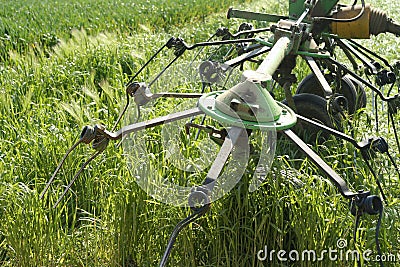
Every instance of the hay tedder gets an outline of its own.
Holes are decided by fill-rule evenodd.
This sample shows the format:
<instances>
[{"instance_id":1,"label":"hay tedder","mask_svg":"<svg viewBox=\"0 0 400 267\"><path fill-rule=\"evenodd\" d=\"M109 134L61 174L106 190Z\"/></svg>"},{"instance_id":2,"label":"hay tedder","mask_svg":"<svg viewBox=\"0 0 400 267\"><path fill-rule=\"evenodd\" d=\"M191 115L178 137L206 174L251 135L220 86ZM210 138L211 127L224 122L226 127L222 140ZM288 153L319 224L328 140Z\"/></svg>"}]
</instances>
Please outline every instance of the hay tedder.
<instances>
[{"instance_id":1,"label":"hay tedder","mask_svg":"<svg viewBox=\"0 0 400 267\"><path fill-rule=\"evenodd\" d=\"M382 186L370 163L377 152L387 154L394 169L398 172L395 160L390 156L388 143L382 136L357 140L345 131L342 121L367 106L367 94L374 97L376 121L378 127L377 101L386 103L388 120L391 124L399 151L400 147L396 129L395 116L400 105L400 95L395 90L400 64L391 64L383 57L358 43L352 39L366 39L382 33L400 34L400 26L384 13L361 0L361 4L341 5L338 0L290 0L288 15L274 15L229 9L227 17L267 22L269 27L256 28L249 23L242 23L235 34L226 28L219 28L213 36L205 42L189 45L180 38L171 38L159 49L129 81L126 87L127 103L114 126L109 131L104 125L87 126L82 130L79 141L69 149L43 191L41 197L45 194L69 153L81 143L91 144L95 152L82 166L55 204L59 203L82 171L93 159L105 150L110 140L124 140L129 153L137 156L131 162L138 184L153 197L168 204L191 207L193 213L177 225L173 232L159 266L165 266L176 238L184 227L206 213L212 203L230 191L242 177L251 151L249 143L257 136L263 138L259 159L249 186L251 192L255 190L263 183L273 160L275 146L283 135L290 140L330 179L342 196L350 202L351 213L357 217L366 214L379 216L376 237L377 250L380 254L379 229L385 197ZM140 132L161 126L167 127L163 134L169 155L165 158L172 160L177 153L175 140L184 139L190 144L189 135L195 143L205 134L209 141L218 145L218 150L213 157L202 170L202 183L176 186L165 172L163 177L154 178L154 172L146 163L145 144ZM354 146L359 152L377 183L382 196L372 195L368 190L352 191L344 179L307 145L307 141L319 141L330 136L334 136ZM174 57L151 82L137 82L137 78L164 49L172 49ZM213 54L197 64L178 65L178 69L184 73L185 80L176 82L174 69L179 58L184 58L187 51L202 51L213 47ZM300 59L305 61L311 73L300 82L294 95L291 88L298 81L294 71ZM171 99L187 100L188 105L176 105L176 112L155 116L152 110L162 110L163 103L167 103ZM131 97L137 107L135 122L116 130L130 104ZM178 167L183 171L190 171L193 165ZM175 156L175 165L184 162ZM185 88L180 92L175 89L180 86ZM240 73L239 79L235 80L235 73ZM164 161L157 166L168 164L168 160ZM283 99L276 99L279 94L284 95ZM389 88L385 93L382 88ZM146 115L149 119L141 120ZM156 88L164 89L157 92Z\"/></svg>"}]
</instances>

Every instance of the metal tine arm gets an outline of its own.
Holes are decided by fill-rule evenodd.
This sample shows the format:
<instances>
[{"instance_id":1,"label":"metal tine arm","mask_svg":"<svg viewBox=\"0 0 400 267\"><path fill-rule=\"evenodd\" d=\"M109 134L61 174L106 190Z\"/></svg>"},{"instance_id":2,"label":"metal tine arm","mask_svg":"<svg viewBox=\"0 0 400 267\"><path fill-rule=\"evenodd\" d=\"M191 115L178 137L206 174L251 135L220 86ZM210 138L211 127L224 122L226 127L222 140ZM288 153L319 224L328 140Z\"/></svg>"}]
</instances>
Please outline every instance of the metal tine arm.
<instances>
[{"instance_id":1,"label":"metal tine arm","mask_svg":"<svg viewBox=\"0 0 400 267\"><path fill-rule=\"evenodd\" d=\"M396 163L396 162L389 152L386 152L386 153L395 169L397 173L397 174L400 181L400 171L397 164Z\"/></svg>"},{"instance_id":2,"label":"metal tine arm","mask_svg":"<svg viewBox=\"0 0 400 267\"><path fill-rule=\"evenodd\" d=\"M399 95L391 96L387 97L375 86L370 82L365 80L359 76L356 72L350 70L343 64L333 58L329 58L328 61L334 65L338 67L339 70L345 72L343 73L348 74L358 81L360 82L369 88L376 94L377 94L382 101L388 102L398 100L396 99L400 96Z\"/></svg>"},{"instance_id":3,"label":"metal tine arm","mask_svg":"<svg viewBox=\"0 0 400 267\"><path fill-rule=\"evenodd\" d=\"M204 181L202 186L196 188L189 196L188 202L194 212L186 218L179 222L175 227L172 233L161 261L159 267L163 267L166 265L167 261L177 237L183 228L202 216L210 209L211 202L209 198L215 184L221 173L223 168L236 144L238 144L240 138L246 135L246 141L248 142L245 128L232 127L229 131L229 135L226 137L217 157L210 168Z\"/></svg>"},{"instance_id":4,"label":"metal tine arm","mask_svg":"<svg viewBox=\"0 0 400 267\"><path fill-rule=\"evenodd\" d=\"M97 128L97 130L101 135L110 140L116 140L120 139L125 135L142 130L158 126L167 123L203 114L203 112L198 108L193 108L188 110L187 110L160 117L146 121L140 122L123 127L119 130L115 132L110 132L104 129Z\"/></svg>"},{"instance_id":5,"label":"metal tine arm","mask_svg":"<svg viewBox=\"0 0 400 267\"><path fill-rule=\"evenodd\" d=\"M337 188L343 197L347 199L351 199L357 196L357 193L352 192L348 187L346 182L319 156L291 130L288 129L281 132L297 145L301 151L307 155L309 159L317 165L328 177L331 181Z\"/></svg>"},{"instance_id":6,"label":"metal tine arm","mask_svg":"<svg viewBox=\"0 0 400 267\"><path fill-rule=\"evenodd\" d=\"M40 196L40 200L48 190L55 177L61 168L66 159L71 152L81 143L90 144L93 140L92 148L98 151L97 155L104 151L108 144L109 139L108 139L103 136L98 134L98 129L102 129L102 126L97 126L94 128L89 126L85 126L81 132L80 136L80 140L73 145L66 153L61 161L50 179L47 183L43 191ZM84 164L83 168L91 161L94 157ZM82 170L80 170L74 179L77 177Z\"/></svg>"},{"instance_id":7,"label":"metal tine arm","mask_svg":"<svg viewBox=\"0 0 400 267\"><path fill-rule=\"evenodd\" d=\"M129 82L127 83L128 85L133 82L138 75L148 66L150 62L154 60L154 59L164 48L169 47L171 43L174 39L172 36L162 47L160 47L153 55L138 71L134 76L130 78Z\"/></svg>"},{"instance_id":8,"label":"metal tine arm","mask_svg":"<svg viewBox=\"0 0 400 267\"><path fill-rule=\"evenodd\" d=\"M375 148L375 151L379 151L381 153L386 153L390 160L398 175L400 180L400 170L397 165L396 162L389 152L389 148L387 142L382 138L371 138L358 142L352 137L345 134L341 132L329 127L307 118L300 115L296 115L299 120L312 124L322 130L328 133L338 137L346 141L351 143L353 146L361 151L371 149L375 141L377 145Z\"/></svg>"},{"instance_id":9,"label":"metal tine arm","mask_svg":"<svg viewBox=\"0 0 400 267\"><path fill-rule=\"evenodd\" d=\"M144 129L154 127L169 122L186 118L193 116L199 115L203 113L199 108L194 108L182 112L178 112L173 114L148 121L127 126L116 132L107 132L103 126L94 126L96 127L85 126L82 131L80 140L71 147L66 153L50 179L47 183L45 188L41 194L40 199L44 196L68 155L81 143L90 144L93 140L92 146L96 151L81 167L75 175L53 207L56 207L71 187L74 182L87 165L94 159L104 151L108 144L109 140L121 139L123 133L127 134L133 132Z\"/></svg>"},{"instance_id":10,"label":"metal tine arm","mask_svg":"<svg viewBox=\"0 0 400 267\"><path fill-rule=\"evenodd\" d=\"M49 188L55 177L59 171L63 164L66 159L71 152L81 143L82 143L82 139L81 139L73 145L66 153L58 165L56 169L51 177L47 183L45 187L40 196L40 199L42 199Z\"/></svg>"}]
</instances>

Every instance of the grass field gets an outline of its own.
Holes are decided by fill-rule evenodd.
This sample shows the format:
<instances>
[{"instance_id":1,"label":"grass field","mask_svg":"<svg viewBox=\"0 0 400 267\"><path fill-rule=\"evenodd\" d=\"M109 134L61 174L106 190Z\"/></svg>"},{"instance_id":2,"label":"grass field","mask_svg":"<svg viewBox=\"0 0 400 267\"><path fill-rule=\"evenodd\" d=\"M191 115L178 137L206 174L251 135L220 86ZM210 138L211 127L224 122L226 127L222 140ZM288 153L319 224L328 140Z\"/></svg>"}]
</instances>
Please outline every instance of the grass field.
<instances>
[{"instance_id":1,"label":"grass field","mask_svg":"<svg viewBox=\"0 0 400 267\"><path fill-rule=\"evenodd\" d=\"M232 1L220 0L175 2L167 0L129 1L60 0L56 1L3 1L0 13L0 264L4 266L157 266L175 224L190 213L189 209L174 207L158 203L139 188L129 171L122 147L111 146L84 171L58 207L53 209L53 205L80 166L92 152L90 148L82 146L70 156L44 199L39 199L39 194L65 152L77 139L82 126L102 123L110 129L118 116L125 99L125 84L148 58L173 35L183 37L189 43L206 40L221 25L236 29L241 20L225 20L225 12L231 6L284 14L288 3L277 1ZM257 252L267 246L269 250L295 248L300 251L306 249L318 251L336 247L337 239L345 239L350 249L371 250L375 253L375 228L377 217L363 217L355 245L353 241L354 217L349 213L348 204L338 193L335 187L307 160L301 157L291 145L282 141L277 148L276 158L264 186L250 194L246 182L251 175L246 175L230 194L213 204L210 212L185 230L178 238L168 266L280 266L278 262L262 262L257 259ZM315 148L332 167L350 183L352 189L366 188L379 195L378 189L361 157L354 158L355 149L333 139ZM383 218L380 236L382 252L396 254L400 251L399 193L400 189L397 177L385 158L379 157L374 165L382 179L388 199ZM365 42L367 46L388 57L390 63L398 59L398 41L392 36L379 36ZM360 111L358 123L354 123L356 136L360 138L374 134L370 101L366 110ZM147 81L173 57L166 51L140 78ZM399 3L374 0L372 4L388 11L391 16L400 22ZM352 266L354 262L334 261L296 263L292 266ZM172 112L176 103L166 102L154 108L156 114ZM393 133L385 124L386 118L382 120L380 132L393 146ZM155 133L147 132L149 140L158 140L159 129ZM307 74L302 64L297 69L300 78ZM399 155L392 145L390 151L398 162ZM153 155L158 153L159 144L153 142ZM376 266L372 262L364 266ZM388 263L392 267L400 264Z\"/></svg>"}]
</instances>

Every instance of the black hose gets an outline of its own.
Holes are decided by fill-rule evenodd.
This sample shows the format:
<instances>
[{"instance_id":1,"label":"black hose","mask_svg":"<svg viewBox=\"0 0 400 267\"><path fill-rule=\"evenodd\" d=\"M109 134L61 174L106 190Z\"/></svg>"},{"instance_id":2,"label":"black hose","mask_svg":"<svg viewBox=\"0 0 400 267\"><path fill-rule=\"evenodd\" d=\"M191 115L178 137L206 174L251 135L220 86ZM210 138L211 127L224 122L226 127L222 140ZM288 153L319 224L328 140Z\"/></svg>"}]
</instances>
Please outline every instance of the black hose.
<instances>
[{"instance_id":1,"label":"black hose","mask_svg":"<svg viewBox=\"0 0 400 267\"><path fill-rule=\"evenodd\" d=\"M362 6L362 8L360 12L355 17L348 19L340 19L329 17L314 17L313 20L316 21L322 21L342 23L352 22L359 19L360 18L364 15L365 9L365 0L361 0ZM356 1L355 2L356 4Z\"/></svg>"}]
</instances>

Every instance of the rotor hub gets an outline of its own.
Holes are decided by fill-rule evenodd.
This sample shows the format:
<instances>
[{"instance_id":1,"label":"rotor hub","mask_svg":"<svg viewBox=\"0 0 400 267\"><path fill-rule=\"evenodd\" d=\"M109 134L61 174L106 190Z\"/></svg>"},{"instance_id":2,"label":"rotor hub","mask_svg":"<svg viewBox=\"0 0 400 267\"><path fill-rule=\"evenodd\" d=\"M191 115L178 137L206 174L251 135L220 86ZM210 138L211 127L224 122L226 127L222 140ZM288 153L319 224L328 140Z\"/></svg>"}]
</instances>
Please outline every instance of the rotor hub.
<instances>
[{"instance_id":1,"label":"rotor hub","mask_svg":"<svg viewBox=\"0 0 400 267\"><path fill-rule=\"evenodd\" d=\"M267 90L261 86L261 81L270 81L270 77L254 72L244 74L247 79L243 82L238 84L227 91L212 92L202 96L199 100L199 108L205 113L218 121L231 125L251 129L263 129L268 130L273 129L282 130L292 127L296 122L296 115L290 108L274 100Z\"/></svg>"}]
</instances>

